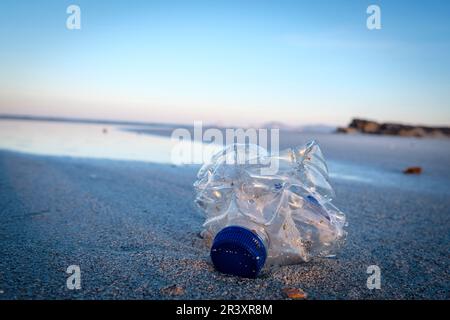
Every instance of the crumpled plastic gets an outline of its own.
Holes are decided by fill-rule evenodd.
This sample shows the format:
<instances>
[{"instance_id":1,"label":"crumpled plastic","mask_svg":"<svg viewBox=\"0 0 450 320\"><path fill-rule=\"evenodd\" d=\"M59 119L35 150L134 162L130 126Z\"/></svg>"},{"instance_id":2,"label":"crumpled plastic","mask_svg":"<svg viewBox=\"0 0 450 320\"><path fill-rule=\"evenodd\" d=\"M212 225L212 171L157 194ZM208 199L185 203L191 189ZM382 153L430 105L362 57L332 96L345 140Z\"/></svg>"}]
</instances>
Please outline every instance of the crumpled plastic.
<instances>
[{"instance_id":1,"label":"crumpled plastic","mask_svg":"<svg viewBox=\"0 0 450 320\"><path fill-rule=\"evenodd\" d=\"M270 154L262 147L251 144L232 144L217 153L200 169L195 183L196 197L195 202L205 215L204 228L209 237L213 237L223 228L230 225L250 224L255 231L265 234L269 243L267 265L297 264L315 257L333 256L345 242L346 234L344 228L347 224L345 214L331 203L335 195L328 178L328 169L320 148L316 142L312 141L302 147L288 149L276 154ZM274 164L277 163L277 170L269 174L263 172Z\"/></svg>"}]
</instances>

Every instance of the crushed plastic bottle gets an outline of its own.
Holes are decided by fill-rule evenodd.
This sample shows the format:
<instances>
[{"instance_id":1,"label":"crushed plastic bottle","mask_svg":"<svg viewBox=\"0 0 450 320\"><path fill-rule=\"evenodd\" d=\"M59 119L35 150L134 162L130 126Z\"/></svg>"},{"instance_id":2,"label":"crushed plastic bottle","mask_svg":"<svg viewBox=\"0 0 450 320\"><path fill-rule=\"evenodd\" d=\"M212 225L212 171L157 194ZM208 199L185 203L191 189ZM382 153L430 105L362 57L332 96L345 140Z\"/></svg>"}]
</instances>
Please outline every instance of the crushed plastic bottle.
<instances>
[{"instance_id":1,"label":"crushed plastic bottle","mask_svg":"<svg viewBox=\"0 0 450 320\"><path fill-rule=\"evenodd\" d=\"M194 186L196 190L196 203L206 216L204 225L207 238L214 239L211 248L211 259L216 269L223 273L252 278L257 277L261 270L275 266L301 263L314 257L334 255L345 240L346 234L344 227L346 223L345 215L331 203L334 193L328 181L328 169L318 144L313 141L301 148L290 148L277 155L269 155L265 149L253 144L237 144L229 145L212 157L211 161L201 168ZM262 174L262 170L270 165L271 161L276 161L278 169L274 174Z\"/></svg>"}]
</instances>

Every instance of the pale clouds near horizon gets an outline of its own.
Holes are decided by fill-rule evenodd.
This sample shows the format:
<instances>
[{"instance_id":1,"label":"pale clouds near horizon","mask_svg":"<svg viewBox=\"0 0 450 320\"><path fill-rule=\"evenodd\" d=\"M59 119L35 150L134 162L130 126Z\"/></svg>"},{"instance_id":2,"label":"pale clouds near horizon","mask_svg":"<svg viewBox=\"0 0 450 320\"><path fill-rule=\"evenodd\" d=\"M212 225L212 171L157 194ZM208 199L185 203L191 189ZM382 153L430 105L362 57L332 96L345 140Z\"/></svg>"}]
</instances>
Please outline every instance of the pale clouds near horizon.
<instances>
[{"instance_id":1,"label":"pale clouds near horizon","mask_svg":"<svg viewBox=\"0 0 450 320\"><path fill-rule=\"evenodd\" d=\"M65 4L48 1L7 1L0 2L0 38L3 44L0 54L0 113L42 115L183 123L199 120L209 123L251 125L277 121L291 125L312 124L346 125L353 116L381 120L436 125L450 125L450 73L449 4L435 1L381 2L383 29L372 33L365 28L366 4L359 1L351 1L341 4L320 1L312 3L297 1L218 2L213 7L206 1L193 1L188 5L178 1L136 1L131 6L125 1L110 1L106 7L101 2L79 1L83 18L82 31L65 30Z\"/></svg>"}]
</instances>

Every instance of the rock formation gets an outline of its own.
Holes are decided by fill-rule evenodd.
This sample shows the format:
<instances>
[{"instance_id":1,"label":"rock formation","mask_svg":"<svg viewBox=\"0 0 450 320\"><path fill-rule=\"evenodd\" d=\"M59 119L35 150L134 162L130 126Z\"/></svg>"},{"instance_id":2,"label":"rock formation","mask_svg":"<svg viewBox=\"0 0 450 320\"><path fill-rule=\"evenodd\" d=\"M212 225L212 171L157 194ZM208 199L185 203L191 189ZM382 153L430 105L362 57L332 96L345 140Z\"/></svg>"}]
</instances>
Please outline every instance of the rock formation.
<instances>
[{"instance_id":1,"label":"rock formation","mask_svg":"<svg viewBox=\"0 0 450 320\"><path fill-rule=\"evenodd\" d=\"M391 135L415 137L450 137L450 127L432 127L408 125L393 123L380 123L373 121L362 119L353 119L347 128L338 128L336 132L343 133L360 133L384 135Z\"/></svg>"}]
</instances>

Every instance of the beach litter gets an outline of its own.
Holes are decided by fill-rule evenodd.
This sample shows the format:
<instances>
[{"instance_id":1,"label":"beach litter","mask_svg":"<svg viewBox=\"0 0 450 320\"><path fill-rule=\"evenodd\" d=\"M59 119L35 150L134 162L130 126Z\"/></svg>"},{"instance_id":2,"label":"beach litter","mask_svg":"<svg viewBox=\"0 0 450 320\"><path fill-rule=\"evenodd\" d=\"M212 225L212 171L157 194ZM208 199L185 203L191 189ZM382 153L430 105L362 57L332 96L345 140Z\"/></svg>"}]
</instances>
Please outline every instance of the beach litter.
<instances>
[{"instance_id":1,"label":"beach litter","mask_svg":"<svg viewBox=\"0 0 450 320\"><path fill-rule=\"evenodd\" d=\"M421 174L422 172L422 168L420 167L410 167L406 168L403 172L405 174Z\"/></svg>"},{"instance_id":2,"label":"beach litter","mask_svg":"<svg viewBox=\"0 0 450 320\"><path fill-rule=\"evenodd\" d=\"M313 141L302 147L288 149L277 154L270 154L262 147L251 144L232 144L217 153L200 169L194 186L196 190L196 203L206 216L204 231L212 241L210 252L211 259L216 269L222 273L249 278L256 278L263 269L308 261L314 257L325 257L335 254L345 241L346 233L344 229L346 225L345 215L330 202L335 194L328 180L328 169L318 144Z\"/></svg>"},{"instance_id":3,"label":"beach litter","mask_svg":"<svg viewBox=\"0 0 450 320\"><path fill-rule=\"evenodd\" d=\"M293 299L307 299L308 295L308 294L301 289L300 288L296 288L286 287L288 288L283 288L283 292L288 298Z\"/></svg>"}]
</instances>

